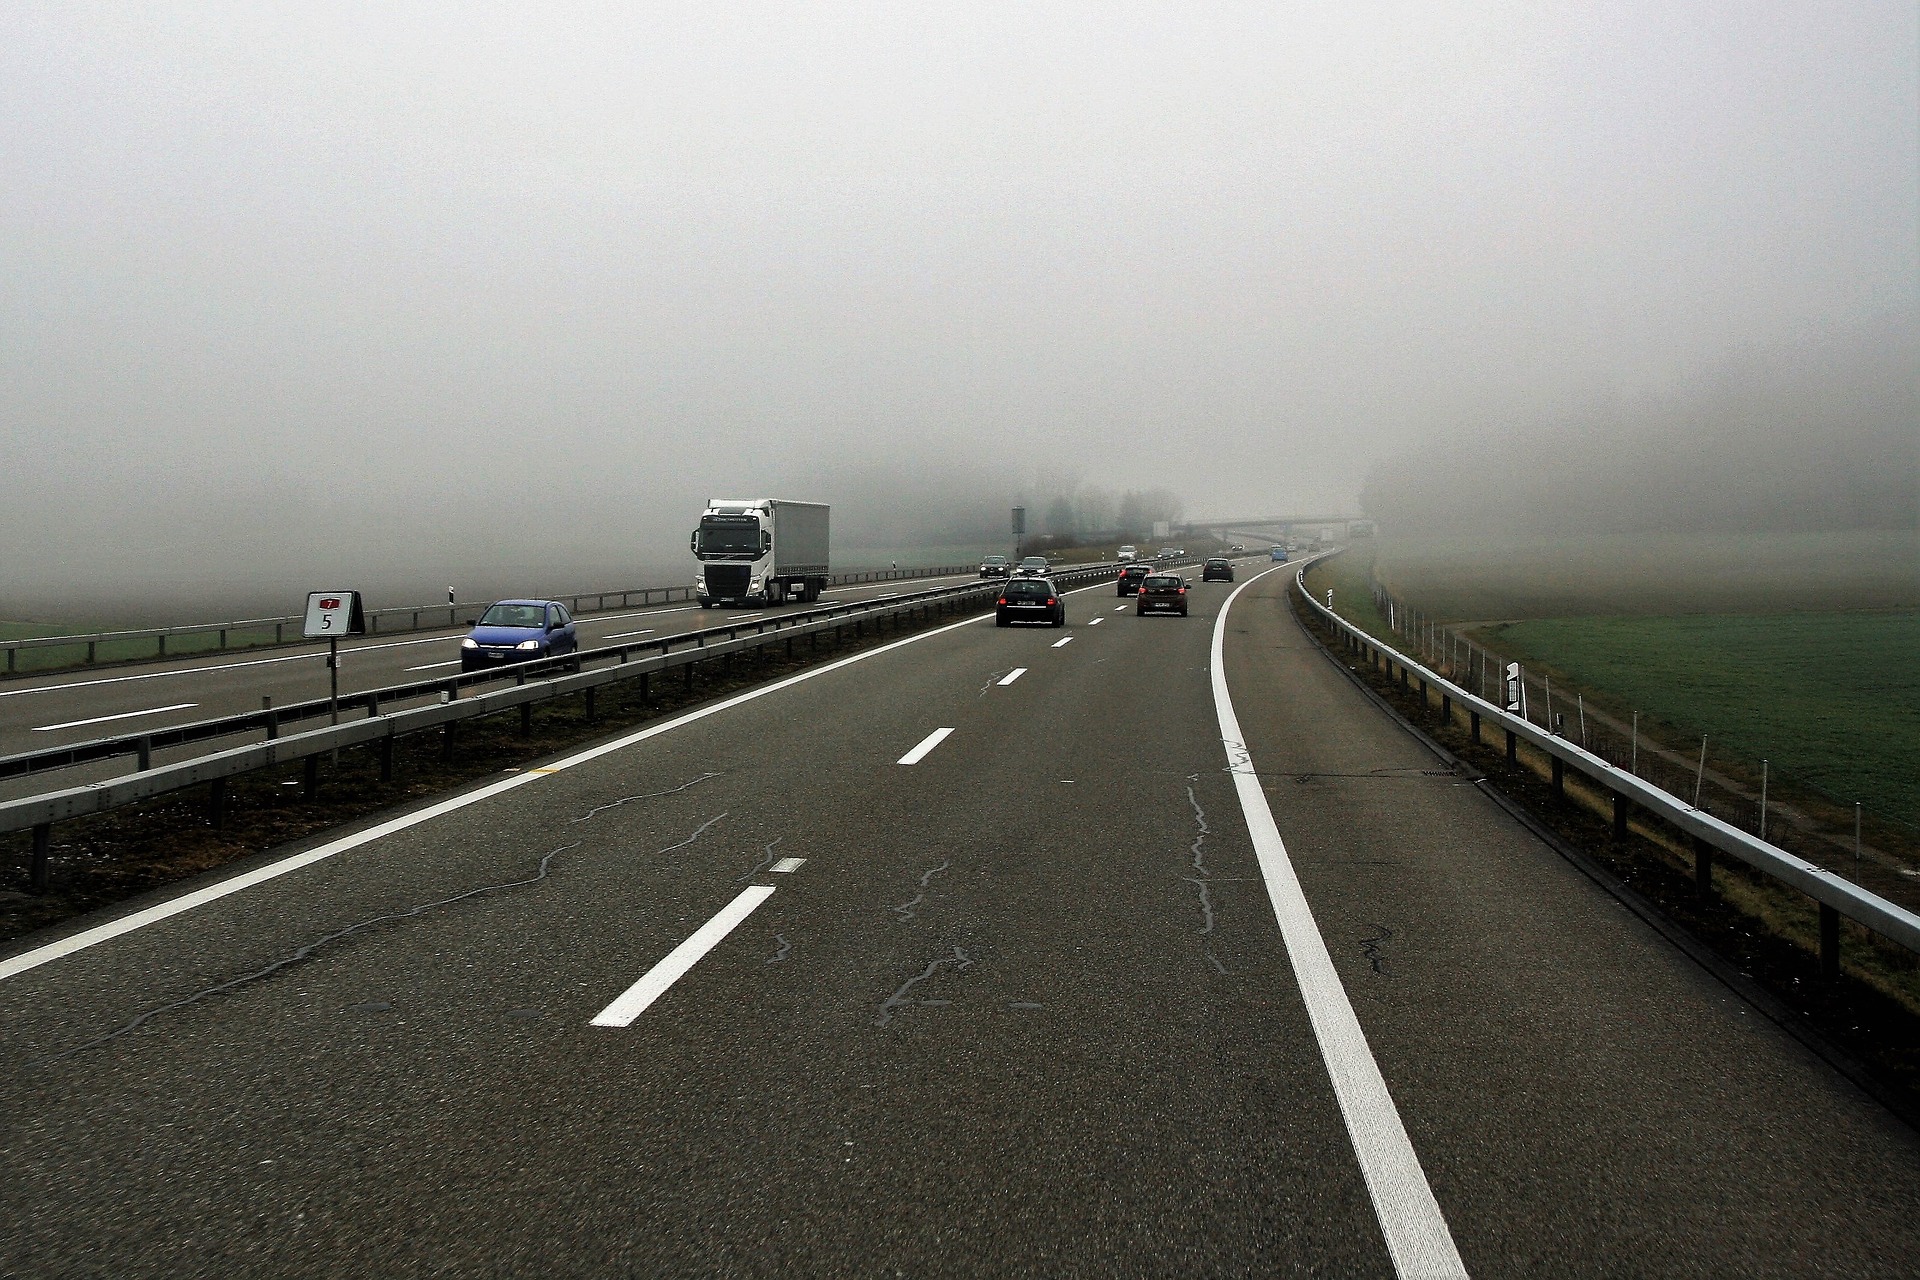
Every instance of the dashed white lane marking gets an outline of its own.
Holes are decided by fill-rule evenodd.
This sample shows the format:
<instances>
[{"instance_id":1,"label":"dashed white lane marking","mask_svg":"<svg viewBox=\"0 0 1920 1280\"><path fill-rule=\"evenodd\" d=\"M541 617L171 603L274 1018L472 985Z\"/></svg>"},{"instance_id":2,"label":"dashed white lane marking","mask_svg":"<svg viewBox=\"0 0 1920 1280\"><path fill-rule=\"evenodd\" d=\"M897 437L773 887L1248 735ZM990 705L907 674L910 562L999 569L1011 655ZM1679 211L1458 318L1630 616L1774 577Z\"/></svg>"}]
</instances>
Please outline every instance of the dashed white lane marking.
<instances>
[{"instance_id":1,"label":"dashed white lane marking","mask_svg":"<svg viewBox=\"0 0 1920 1280\"><path fill-rule=\"evenodd\" d=\"M769 870L774 873L790 873L796 871L806 863L807 859L803 857L786 857L775 862Z\"/></svg>"},{"instance_id":2,"label":"dashed white lane marking","mask_svg":"<svg viewBox=\"0 0 1920 1280\"><path fill-rule=\"evenodd\" d=\"M483 801L545 776L587 763L744 704L897 650L979 623L992 614L982 614L900 639L741 693L577 753L540 769L514 774L499 781L352 834L312 850L292 856L20 954L0 961L0 981L157 923L436 818Z\"/></svg>"},{"instance_id":3,"label":"dashed white lane marking","mask_svg":"<svg viewBox=\"0 0 1920 1280\"><path fill-rule=\"evenodd\" d=\"M108 715L59 724L34 727L31 732L48 732L74 728L137 717L154 715L196 707L197 703L189 702L142 710Z\"/></svg>"},{"instance_id":4,"label":"dashed white lane marking","mask_svg":"<svg viewBox=\"0 0 1920 1280\"><path fill-rule=\"evenodd\" d=\"M591 1026L625 1028L776 891L773 886L751 886L743 891L699 930L672 951L615 1000L592 1019Z\"/></svg>"},{"instance_id":5,"label":"dashed white lane marking","mask_svg":"<svg viewBox=\"0 0 1920 1280\"><path fill-rule=\"evenodd\" d=\"M1000 686L1006 686L1012 684L1022 675L1026 673L1027 668L1016 668L1011 671L1003 678L996 683Z\"/></svg>"},{"instance_id":6,"label":"dashed white lane marking","mask_svg":"<svg viewBox=\"0 0 1920 1280\"><path fill-rule=\"evenodd\" d=\"M1099 625L1105 620L1101 618L1096 618L1089 620L1088 626Z\"/></svg>"},{"instance_id":7,"label":"dashed white lane marking","mask_svg":"<svg viewBox=\"0 0 1920 1280\"><path fill-rule=\"evenodd\" d=\"M1073 642L1074 637L1069 636L1055 642L1051 647L1056 648L1060 648Z\"/></svg>"},{"instance_id":8,"label":"dashed white lane marking","mask_svg":"<svg viewBox=\"0 0 1920 1280\"><path fill-rule=\"evenodd\" d=\"M1235 786L1290 961L1397 1274L1402 1277L1464 1277L1468 1274L1321 935L1268 805L1229 696L1223 657L1227 617L1236 597L1269 569L1235 588L1222 604L1211 637L1211 682L1216 712Z\"/></svg>"},{"instance_id":9,"label":"dashed white lane marking","mask_svg":"<svg viewBox=\"0 0 1920 1280\"><path fill-rule=\"evenodd\" d=\"M921 761L947 737L954 731L952 727L944 727L935 730L896 762L901 765L915 765Z\"/></svg>"},{"instance_id":10,"label":"dashed white lane marking","mask_svg":"<svg viewBox=\"0 0 1920 1280\"><path fill-rule=\"evenodd\" d=\"M431 670L460 665L460 658L448 661L405 668L408 673Z\"/></svg>"},{"instance_id":11,"label":"dashed white lane marking","mask_svg":"<svg viewBox=\"0 0 1920 1280\"><path fill-rule=\"evenodd\" d=\"M1124 612L1132 606L1128 605L1122 605L1115 608L1114 612Z\"/></svg>"},{"instance_id":12,"label":"dashed white lane marking","mask_svg":"<svg viewBox=\"0 0 1920 1280\"><path fill-rule=\"evenodd\" d=\"M613 640L652 633L656 629L650 628L613 634L603 638Z\"/></svg>"},{"instance_id":13,"label":"dashed white lane marking","mask_svg":"<svg viewBox=\"0 0 1920 1280\"><path fill-rule=\"evenodd\" d=\"M163 678L206 674L263 665L270 665L290 662L324 660L327 655L323 652L310 652L270 658L254 659L208 666L188 667L140 674L101 678L1 691L0 698L76 689ZM457 637L439 636L426 639L355 646L341 649L342 656L360 652L430 643L454 643Z\"/></svg>"}]
</instances>

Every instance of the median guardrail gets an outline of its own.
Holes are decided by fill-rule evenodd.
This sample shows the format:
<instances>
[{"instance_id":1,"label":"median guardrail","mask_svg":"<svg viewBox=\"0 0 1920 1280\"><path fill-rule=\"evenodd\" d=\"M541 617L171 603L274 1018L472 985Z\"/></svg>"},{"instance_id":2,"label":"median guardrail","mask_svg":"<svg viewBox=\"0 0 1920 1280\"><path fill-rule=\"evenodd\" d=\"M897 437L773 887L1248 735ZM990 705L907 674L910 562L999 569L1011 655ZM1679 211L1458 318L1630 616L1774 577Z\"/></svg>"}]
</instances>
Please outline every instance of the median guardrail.
<instances>
[{"instance_id":1,"label":"median guardrail","mask_svg":"<svg viewBox=\"0 0 1920 1280\"><path fill-rule=\"evenodd\" d=\"M286 725L330 714L327 698L203 721L163 731L104 739L0 759L0 776L17 776L94 760L138 755L138 770L122 777L0 803L0 834L33 831L30 885L37 891L47 887L51 824L112 809L192 786L207 785L216 826L223 816L226 779L295 760L304 760L308 793L316 787L318 757L345 746L376 744L380 747L382 780L391 779L393 743L401 737L440 728L451 751L453 725L517 708L525 718L536 703L576 694L585 694L590 718L595 690L610 684L684 669L690 688L694 665L784 643L790 657L795 642L853 625L859 635L867 622L974 609L995 597L1003 582L995 578L872 601L824 606L482 671L356 693L341 699L340 707L365 711L360 718L287 735ZM251 732L264 733L266 741L232 747L184 761L153 765L152 752L159 747L213 740ZM1054 581L1078 584L1111 576L1115 566L1107 563L1056 568ZM427 705L381 711L382 705L438 697ZM505 680L514 684L466 696L461 691Z\"/></svg>"},{"instance_id":2,"label":"median guardrail","mask_svg":"<svg viewBox=\"0 0 1920 1280\"><path fill-rule=\"evenodd\" d=\"M1829 977L1839 971L1839 919L1843 916L1913 952L1920 953L1920 916L1863 888L1837 874L1763 840L1614 765L1554 732L1475 694L1344 619L1311 595L1304 583L1306 565L1294 574L1299 595L1350 649L1371 662L1384 663L1389 676L1403 681L1410 676L1442 697L1442 714L1450 718L1454 702L1468 713L1473 739L1480 742L1484 725L1503 730L1510 762L1522 741L1548 757L1555 791L1562 792L1566 770L1570 768L1612 796L1615 837L1624 838L1632 810L1637 807L1688 837L1694 853L1696 879L1703 889L1710 888L1711 859L1717 851L1805 893L1819 905L1820 967Z\"/></svg>"},{"instance_id":3,"label":"median guardrail","mask_svg":"<svg viewBox=\"0 0 1920 1280\"><path fill-rule=\"evenodd\" d=\"M177 648L169 655L169 640L212 635L216 643L191 649L190 654L311 642L300 634L302 614L158 628L1 640L6 675L18 674L21 652L70 648L85 654L70 662L35 669L37 673L106 662L121 662L151 657L186 656ZM458 603L400 606L366 611L368 634L395 634L459 626L463 618L474 616L494 602L490 600ZM640 587L562 594L550 598L565 602L573 612L588 614L622 608L691 599L695 593L690 585L669 587ZM863 571L829 575L828 584L834 586L946 576L973 571L973 565ZM152 653L101 658L102 646L154 645Z\"/></svg>"}]
</instances>

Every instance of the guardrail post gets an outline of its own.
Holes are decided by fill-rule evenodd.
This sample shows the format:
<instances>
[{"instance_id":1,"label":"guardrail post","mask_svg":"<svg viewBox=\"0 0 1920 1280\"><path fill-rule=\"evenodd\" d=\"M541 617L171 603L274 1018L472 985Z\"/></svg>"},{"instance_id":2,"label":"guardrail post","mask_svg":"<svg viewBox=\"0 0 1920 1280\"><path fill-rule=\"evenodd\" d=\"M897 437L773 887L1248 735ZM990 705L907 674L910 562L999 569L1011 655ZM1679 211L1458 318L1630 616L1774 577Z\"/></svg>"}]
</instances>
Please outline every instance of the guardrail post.
<instances>
[{"instance_id":1,"label":"guardrail post","mask_svg":"<svg viewBox=\"0 0 1920 1280\"><path fill-rule=\"evenodd\" d=\"M314 800L317 796L319 781L319 758L316 753L305 757L303 764L303 797L308 801Z\"/></svg>"},{"instance_id":2,"label":"guardrail post","mask_svg":"<svg viewBox=\"0 0 1920 1280\"><path fill-rule=\"evenodd\" d=\"M274 710L271 696L263 695L261 699L262 710L266 715L266 736L269 741L277 739L279 734L278 712Z\"/></svg>"},{"instance_id":3,"label":"guardrail post","mask_svg":"<svg viewBox=\"0 0 1920 1280\"><path fill-rule=\"evenodd\" d=\"M1451 726L1452 702L1450 694L1443 693L1441 700L1441 718L1443 725Z\"/></svg>"},{"instance_id":4,"label":"guardrail post","mask_svg":"<svg viewBox=\"0 0 1920 1280\"><path fill-rule=\"evenodd\" d=\"M642 673L640 677L640 697L643 705L650 705L650 673Z\"/></svg>"},{"instance_id":5,"label":"guardrail post","mask_svg":"<svg viewBox=\"0 0 1920 1280\"><path fill-rule=\"evenodd\" d=\"M1628 823L1630 808L1630 802L1624 793L1614 792L1613 799L1612 839L1617 842L1626 840L1628 834Z\"/></svg>"},{"instance_id":6,"label":"guardrail post","mask_svg":"<svg viewBox=\"0 0 1920 1280\"><path fill-rule=\"evenodd\" d=\"M1476 710L1469 710L1471 740L1474 745L1481 745L1481 720L1480 713Z\"/></svg>"},{"instance_id":7,"label":"guardrail post","mask_svg":"<svg viewBox=\"0 0 1920 1280\"><path fill-rule=\"evenodd\" d=\"M90 665L95 663L96 659L96 642L89 641L87 648L88 652L86 661ZM10 650L9 657L9 670L12 671L12 653Z\"/></svg>"},{"instance_id":8,"label":"guardrail post","mask_svg":"<svg viewBox=\"0 0 1920 1280\"><path fill-rule=\"evenodd\" d=\"M1819 906L1819 956L1821 977L1828 979L1838 978L1840 970L1840 915L1836 908L1822 902Z\"/></svg>"},{"instance_id":9,"label":"guardrail post","mask_svg":"<svg viewBox=\"0 0 1920 1280\"><path fill-rule=\"evenodd\" d=\"M454 760L455 723L450 721L443 728L441 750L441 756L443 763L450 763Z\"/></svg>"},{"instance_id":10,"label":"guardrail post","mask_svg":"<svg viewBox=\"0 0 1920 1280\"><path fill-rule=\"evenodd\" d=\"M226 628L221 628L218 632L218 648L222 650L227 649L227 638L228 632Z\"/></svg>"},{"instance_id":11,"label":"guardrail post","mask_svg":"<svg viewBox=\"0 0 1920 1280\"><path fill-rule=\"evenodd\" d=\"M150 769L152 764L152 744L151 737L143 735L137 740L137 767L139 771L146 771Z\"/></svg>"},{"instance_id":12,"label":"guardrail post","mask_svg":"<svg viewBox=\"0 0 1920 1280\"><path fill-rule=\"evenodd\" d=\"M685 693L690 696L693 691L695 662L688 662L684 668Z\"/></svg>"},{"instance_id":13,"label":"guardrail post","mask_svg":"<svg viewBox=\"0 0 1920 1280\"><path fill-rule=\"evenodd\" d=\"M1564 761L1557 755L1550 756L1551 764L1551 774L1553 794L1557 800L1565 800L1564 775Z\"/></svg>"},{"instance_id":14,"label":"guardrail post","mask_svg":"<svg viewBox=\"0 0 1920 1280\"><path fill-rule=\"evenodd\" d=\"M51 823L41 823L32 827L32 848L29 879L30 890L36 893L44 893L50 886L50 843Z\"/></svg>"},{"instance_id":15,"label":"guardrail post","mask_svg":"<svg viewBox=\"0 0 1920 1280\"><path fill-rule=\"evenodd\" d=\"M1692 840L1694 855L1694 874L1696 891L1703 896L1712 896L1712 847L1702 837L1694 836Z\"/></svg>"},{"instance_id":16,"label":"guardrail post","mask_svg":"<svg viewBox=\"0 0 1920 1280\"><path fill-rule=\"evenodd\" d=\"M519 730L519 737L531 737L531 719L532 703L524 702L520 705Z\"/></svg>"},{"instance_id":17,"label":"guardrail post","mask_svg":"<svg viewBox=\"0 0 1920 1280\"><path fill-rule=\"evenodd\" d=\"M223 830L225 826L227 807L227 778L216 778L209 785L209 814L211 825L214 830Z\"/></svg>"},{"instance_id":18,"label":"guardrail post","mask_svg":"<svg viewBox=\"0 0 1920 1280\"><path fill-rule=\"evenodd\" d=\"M394 735L389 733L380 740L379 751L379 780L383 783L392 783L394 771Z\"/></svg>"},{"instance_id":19,"label":"guardrail post","mask_svg":"<svg viewBox=\"0 0 1920 1280\"><path fill-rule=\"evenodd\" d=\"M584 700L585 704L585 716L588 723L594 723L596 719L595 694L596 690L590 686L585 692Z\"/></svg>"},{"instance_id":20,"label":"guardrail post","mask_svg":"<svg viewBox=\"0 0 1920 1280\"><path fill-rule=\"evenodd\" d=\"M158 655L164 657L166 653L166 635L162 633L157 636L157 641L158 647L157 651Z\"/></svg>"},{"instance_id":21,"label":"guardrail post","mask_svg":"<svg viewBox=\"0 0 1920 1280\"><path fill-rule=\"evenodd\" d=\"M1506 763L1510 766L1517 766L1517 734L1511 729L1507 729L1505 733L1506 743Z\"/></svg>"}]
</instances>

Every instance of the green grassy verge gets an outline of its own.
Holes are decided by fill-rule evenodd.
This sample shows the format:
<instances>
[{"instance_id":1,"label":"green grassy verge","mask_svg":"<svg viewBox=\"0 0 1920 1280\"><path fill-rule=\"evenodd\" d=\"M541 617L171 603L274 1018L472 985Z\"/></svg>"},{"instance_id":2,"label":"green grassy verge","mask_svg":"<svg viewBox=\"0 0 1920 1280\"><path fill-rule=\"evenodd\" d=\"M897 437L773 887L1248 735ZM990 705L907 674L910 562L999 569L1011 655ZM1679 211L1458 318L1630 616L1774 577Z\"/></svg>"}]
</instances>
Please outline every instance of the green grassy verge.
<instances>
[{"instance_id":1,"label":"green grassy verge","mask_svg":"<svg viewBox=\"0 0 1920 1280\"><path fill-rule=\"evenodd\" d=\"M1490 646L1555 675L1561 683L1607 692L1613 702L1642 711L1689 733L1704 733L1717 751L1760 760L1843 801L1861 800L1871 809L1910 823L1920 822L1920 609L1870 613L1543 619L1485 627L1483 637Z\"/></svg>"}]
</instances>

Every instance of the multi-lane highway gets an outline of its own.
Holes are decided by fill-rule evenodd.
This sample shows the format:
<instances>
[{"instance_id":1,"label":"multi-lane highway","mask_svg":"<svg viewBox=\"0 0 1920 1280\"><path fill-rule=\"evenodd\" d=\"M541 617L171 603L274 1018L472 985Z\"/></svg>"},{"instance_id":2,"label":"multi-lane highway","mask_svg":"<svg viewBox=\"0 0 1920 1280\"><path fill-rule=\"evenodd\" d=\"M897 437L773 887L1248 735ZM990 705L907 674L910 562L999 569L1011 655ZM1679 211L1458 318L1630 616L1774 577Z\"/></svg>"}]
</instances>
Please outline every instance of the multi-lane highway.
<instances>
[{"instance_id":1,"label":"multi-lane highway","mask_svg":"<svg viewBox=\"0 0 1920 1280\"><path fill-rule=\"evenodd\" d=\"M281 705L327 697L326 645L311 644L93 669L0 682L0 756L107 737L143 732L260 709L264 696ZM366 690L420 681L460 671L458 645L467 627L391 636L356 638L341 646L340 688L343 697ZM576 622L583 651L803 609L798 605L773 606L763 610L706 610L695 604L680 603L578 616ZM957 578L934 578L844 586L828 592L823 602L873 600L966 580ZM8 792L21 794L69 783L64 777L58 785L38 779L11 786ZM88 769L85 779L125 772L123 762ZM181 750L183 756L210 749L201 746Z\"/></svg>"},{"instance_id":2,"label":"multi-lane highway","mask_svg":"<svg viewBox=\"0 0 1920 1280\"><path fill-rule=\"evenodd\" d=\"M1072 595L1068 628L997 630L984 618L930 630L512 776L362 832L250 863L236 892L155 899L118 934L82 920L63 946L32 938L0 959L1 1275L317 1274L948 1275L1437 1274L1910 1275L1920 1254L1920 1139L1563 862L1368 704L1286 614L1283 569L1242 585L1196 587L1191 618L1140 618L1104 584Z\"/></svg>"}]
</instances>

